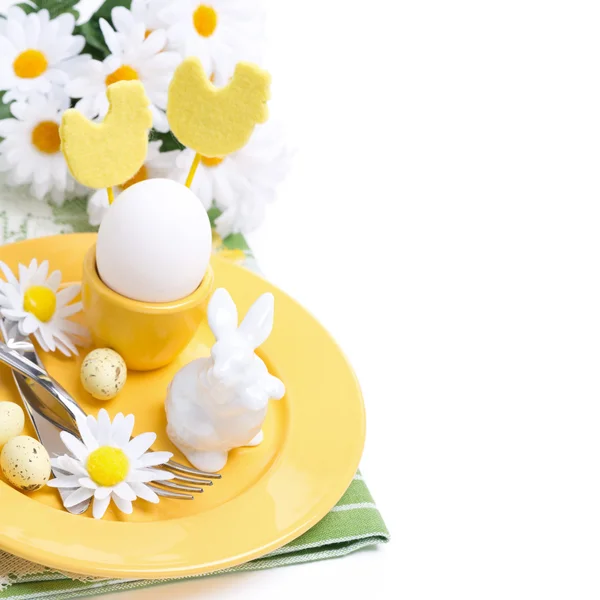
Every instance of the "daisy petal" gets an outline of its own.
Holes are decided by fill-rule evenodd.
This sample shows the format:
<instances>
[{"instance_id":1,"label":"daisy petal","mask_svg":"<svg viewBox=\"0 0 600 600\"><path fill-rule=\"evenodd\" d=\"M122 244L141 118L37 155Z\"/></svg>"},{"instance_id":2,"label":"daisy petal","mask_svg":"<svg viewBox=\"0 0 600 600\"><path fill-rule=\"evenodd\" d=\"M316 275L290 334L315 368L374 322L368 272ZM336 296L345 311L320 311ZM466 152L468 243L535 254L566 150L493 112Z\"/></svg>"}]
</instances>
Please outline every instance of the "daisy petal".
<instances>
[{"instance_id":1,"label":"daisy petal","mask_svg":"<svg viewBox=\"0 0 600 600\"><path fill-rule=\"evenodd\" d=\"M133 460L137 459L149 449L156 439L156 434L152 432L148 432L139 435L130 441L124 449L129 458Z\"/></svg>"},{"instance_id":2,"label":"daisy petal","mask_svg":"<svg viewBox=\"0 0 600 600\"><path fill-rule=\"evenodd\" d=\"M119 431L119 430L123 425L125 418L122 412L118 412L114 417L111 424L111 440L113 440L115 432Z\"/></svg>"},{"instance_id":3,"label":"daisy petal","mask_svg":"<svg viewBox=\"0 0 600 600\"><path fill-rule=\"evenodd\" d=\"M69 476L60 476L48 481L47 485L50 487L61 488L76 488L80 487L79 481L79 477L75 475Z\"/></svg>"},{"instance_id":4,"label":"daisy petal","mask_svg":"<svg viewBox=\"0 0 600 600\"><path fill-rule=\"evenodd\" d=\"M49 262L45 259L40 265L35 275L36 279L36 283L40 285L44 284L47 278L49 267Z\"/></svg>"},{"instance_id":5,"label":"daisy petal","mask_svg":"<svg viewBox=\"0 0 600 600\"><path fill-rule=\"evenodd\" d=\"M49 327L45 326L48 324L40 324L39 329L35 332L35 336L38 341L42 346L44 345L48 348L50 352L54 352L56 349L56 344L53 336L51 332Z\"/></svg>"},{"instance_id":6,"label":"daisy petal","mask_svg":"<svg viewBox=\"0 0 600 600\"><path fill-rule=\"evenodd\" d=\"M132 501L136 500L136 495L132 489L127 482L121 482L114 487L112 493L122 499Z\"/></svg>"},{"instance_id":7,"label":"daisy petal","mask_svg":"<svg viewBox=\"0 0 600 600\"><path fill-rule=\"evenodd\" d=\"M97 435L97 424L96 420L92 415L88 415L86 418L86 423L89 430L89 433L94 437L98 436Z\"/></svg>"},{"instance_id":8,"label":"daisy petal","mask_svg":"<svg viewBox=\"0 0 600 600\"><path fill-rule=\"evenodd\" d=\"M98 424L97 441L100 446L108 445L111 441L111 425L110 418L106 409L103 408L99 411L97 420Z\"/></svg>"},{"instance_id":9,"label":"daisy petal","mask_svg":"<svg viewBox=\"0 0 600 600\"><path fill-rule=\"evenodd\" d=\"M52 351L40 334L38 330L34 333L34 337L40 346L45 352L49 352Z\"/></svg>"},{"instance_id":10,"label":"daisy petal","mask_svg":"<svg viewBox=\"0 0 600 600\"><path fill-rule=\"evenodd\" d=\"M88 477L81 477L78 479L80 486L95 490L98 489L99 486Z\"/></svg>"},{"instance_id":11,"label":"daisy petal","mask_svg":"<svg viewBox=\"0 0 600 600\"><path fill-rule=\"evenodd\" d=\"M83 476L88 476L87 472L81 463L75 459L66 455L65 455L54 458L51 459L51 464L52 466L68 473Z\"/></svg>"},{"instance_id":12,"label":"daisy petal","mask_svg":"<svg viewBox=\"0 0 600 600\"><path fill-rule=\"evenodd\" d=\"M67 508L74 506L92 497L95 491L85 488L80 488L68 496L64 501L64 506Z\"/></svg>"},{"instance_id":13,"label":"daisy petal","mask_svg":"<svg viewBox=\"0 0 600 600\"><path fill-rule=\"evenodd\" d=\"M62 318L66 318L74 315L82 311L84 305L80 302L77 302L70 305L62 307L58 311L59 316Z\"/></svg>"},{"instance_id":14,"label":"daisy petal","mask_svg":"<svg viewBox=\"0 0 600 600\"><path fill-rule=\"evenodd\" d=\"M71 285L57 293L57 304L62 307L67 305L74 299L75 299L80 292L80 285Z\"/></svg>"},{"instance_id":15,"label":"daisy petal","mask_svg":"<svg viewBox=\"0 0 600 600\"><path fill-rule=\"evenodd\" d=\"M61 351L68 356L72 354L77 355L78 351L76 347L66 334L58 330L54 333L57 344L57 347L60 347Z\"/></svg>"},{"instance_id":16,"label":"daisy petal","mask_svg":"<svg viewBox=\"0 0 600 600\"><path fill-rule=\"evenodd\" d=\"M109 497L112 492L113 487L97 487L94 493L94 497L99 500L102 500Z\"/></svg>"},{"instance_id":17,"label":"daisy petal","mask_svg":"<svg viewBox=\"0 0 600 600\"><path fill-rule=\"evenodd\" d=\"M0 261L0 269L6 280L10 284L18 288L18 281L14 275L12 271L4 262Z\"/></svg>"},{"instance_id":18,"label":"daisy petal","mask_svg":"<svg viewBox=\"0 0 600 600\"><path fill-rule=\"evenodd\" d=\"M99 21L100 27L106 44L113 55L120 55L122 52L121 44L120 43L119 38L116 33L108 23L105 19L101 18Z\"/></svg>"},{"instance_id":19,"label":"daisy petal","mask_svg":"<svg viewBox=\"0 0 600 600\"><path fill-rule=\"evenodd\" d=\"M138 482L145 483L153 481L168 480L172 479L176 476L171 472L164 470L142 469L134 469L128 474L128 482Z\"/></svg>"},{"instance_id":20,"label":"daisy petal","mask_svg":"<svg viewBox=\"0 0 600 600\"><path fill-rule=\"evenodd\" d=\"M72 356L73 354L69 348L63 343L60 340L56 339L56 350L58 351L68 358ZM77 352L74 353L77 354Z\"/></svg>"},{"instance_id":21,"label":"daisy petal","mask_svg":"<svg viewBox=\"0 0 600 600\"><path fill-rule=\"evenodd\" d=\"M68 432L62 431L60 435L61 440L66 447L79 461L83 462L86 460L89 453L88 449L84 443L83 443L74 436Z\"/></svg>"},{"instance_id":22,"label":"daisy petal","mask_svg":"<svg viewBox=\"0 0 600 600\"><path fill-rule=\"evenodd\" d=\"M19 328L22 335L27 336L31 335L39 327L39 323L36 317L28 313L25 318L20 324Z\"/></svg>"},{"instance_id":23,"label":"daisy petal","mask_svg":"<svg viewBox=\"0 0 600 600\"><path fill-rule=\"evenodd\" d=\"M24 318L25 313L20 310L15 310L6 308L1 311L3 317L12 321L19 321Z\"/></svg>"},{"instance_id":24,"label":"daisy petal","mask_svg":"<svg viewBox=\"0 0 600 600\"><path fill-rule=\"evenodd\" d=\"M93 508L93 517L96 519L101 519L104 515L109 505L110 501L110 495L105 498L99 499L96 497L94 497Z\"/></svg>"},{"instance_id":25,"label":"daisy petal","mask_svg":"<svg viewBox=\"0 0 600 600\"><path fill-rule=\"evenodd\" d=\"M112 439L115 444L122 448L129 442L133 429L135 421L135 416L132 414L126 416L122 422L116 427L113 425Z\"/></svg>"},{"instance_id":26,"label":"daisy petal","mask_svg":"<svg viewBox=\"0 0 600 600\"><path fill-rule=\"evenodd\" d=\"M146 453L137 459L136 464L137 468L149 467L158 465L163 464L167 462L172 458L173 454L165 451L159 452L152 452Z\"/></svg>"},{"instance_id":27,"label":"daisy petal","mask_svg":"<svg viewBox=\"0 0 600 600\"><path fill-rule=\"evenodd\" d=\"M121 512L125 514L131 514L133 510L131 501L123 499L118 496L114 494L111 497L114 502Z\"/></svg>"},{"instance_id":28,"label":"daisy petal","mask_svg":"<svg viewBox=\"0 0 600 600\"><path fill-rule=\"evenodd\" d=\"M97 424L93 425L94 433L92 433L92 429L90 426L90 421L95 419L91 416L84 417L79 415L76 420L78 429L83 442L87 448L89 452L96 450L99 446L97 439Z\"/></svg>"},{"instance_id":29,"label":"daisy petal","mask_svg":"<svg viewBox=\"0 0 600 600\"><path fill-rule=\"evenodd\" d=\"M159 502L159 498L157 494L147 486L143 483L139 482L131 482L130 485L136 495L140 498L147 501L155 504Z\"/></svg>"},{"instance_id":30,"label":"daisy petal","mask_svg":"<svg viewBox=\"0 0 600 600\"><path fill-rule=\"evenodd\" d=\"M60 285L62 279L62 275L60 271L56 270L51 273L46 282L46 283L55 293Z\"/></svg>"}]
</instances>

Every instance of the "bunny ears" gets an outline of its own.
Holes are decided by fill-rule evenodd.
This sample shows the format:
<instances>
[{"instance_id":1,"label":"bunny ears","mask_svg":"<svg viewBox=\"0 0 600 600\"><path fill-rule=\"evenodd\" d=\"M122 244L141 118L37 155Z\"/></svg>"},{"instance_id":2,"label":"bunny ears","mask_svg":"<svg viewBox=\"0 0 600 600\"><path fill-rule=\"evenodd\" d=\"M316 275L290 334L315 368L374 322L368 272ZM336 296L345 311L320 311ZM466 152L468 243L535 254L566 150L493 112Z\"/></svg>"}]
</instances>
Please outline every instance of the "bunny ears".
<instances>
[{"instance_id":1,"label":"bunny ears","mask_svg":"<svg viewBox=\"0 0 600 600\"><path fill-rule=\"evenodd\" d=\"M238 326L238 313L237 308L228 291L222 287L214 292L208 307L208 320L210 328L217 340L233 334L238 334L254 348L258 347L266 341L272 331L274 319L274 296L270 293L262 294L249 309L242 323Z\"/></svg>"}]
</instances>

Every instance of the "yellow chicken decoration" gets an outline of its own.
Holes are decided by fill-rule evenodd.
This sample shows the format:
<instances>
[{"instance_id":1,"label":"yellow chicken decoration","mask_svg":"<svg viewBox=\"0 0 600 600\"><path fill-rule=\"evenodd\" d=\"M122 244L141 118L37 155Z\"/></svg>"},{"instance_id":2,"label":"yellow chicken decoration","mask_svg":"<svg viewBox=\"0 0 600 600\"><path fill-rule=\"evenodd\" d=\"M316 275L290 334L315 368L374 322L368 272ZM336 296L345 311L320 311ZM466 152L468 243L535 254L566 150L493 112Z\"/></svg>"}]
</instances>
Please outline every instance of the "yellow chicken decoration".
<instances>
[{"instance_id":1,"label":"yellow chicken decoration","mask_svg":"<svg viewBox=\"0 0 600 600\"><path fill-rule=\"evenodd\" d=\"M215 88L207 76L199 59L195 57L189 57L182 62L176 70L170 84L167 111L167 115L172 132L182 144L194 150L196 154L186 185L190 186L200 158L221 158L242 148L248 141L256 124L263 123L268 119L267 103L270 93L270 75L255 65L247 63L238 63L233 76L227 85L222 88Z\"/></svg>"},{"instance_id":2,"label":"yellow chicken decoration","mask_svg":"<svg viewBox=\"0 0 600 600\"><path fill-rule=\"evenodd\" d=\"M109 110L103 122L97 123L90 121L76 109L65 110L60 127L61 147L69 169L74 178L85 186L98 189L107 188L112 203L112 187L125 183L135 175L143 165L147 155L149 131L152 125L152 116L143 85L138 81L123 81L110 85L107 89L107 96L109 103Z\"/></svg>"}]
</instances>

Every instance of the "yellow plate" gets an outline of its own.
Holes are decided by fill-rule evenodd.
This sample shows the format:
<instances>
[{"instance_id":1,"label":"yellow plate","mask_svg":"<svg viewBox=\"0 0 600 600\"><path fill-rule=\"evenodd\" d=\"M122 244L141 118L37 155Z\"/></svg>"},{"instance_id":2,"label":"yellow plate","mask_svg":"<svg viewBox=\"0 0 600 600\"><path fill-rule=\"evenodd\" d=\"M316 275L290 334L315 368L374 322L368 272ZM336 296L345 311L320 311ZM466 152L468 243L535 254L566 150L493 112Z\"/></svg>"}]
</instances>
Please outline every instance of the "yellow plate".
<instances>
[{"instance_id":1,"label":"yellow plate","mask_svg":"<svg viewBox=\"0 0 600 600\"><path fill-rule=\"evenodd\" d=\"M216 257L212 261L217 286L228 288L242 315L260 294L270 290L275 296L275 325L272 334L259 352L272 371L286 383L286 398L271 403L264 429L265 439L261 446L233 451L221 479L192 501L162 499L157 506L138 500L130 517L110 510L102 521L69 514L61 506L57 491L47 488L26 496L0 480L0 549L57 569L104 577L165 578L199 574L237 565L263 555L298 537L325 516L346 490L357 468L364 442L365 426L363 402L355 376L342 353L322 326L291 298L251 272ZM205 325L175 364L150 373L131 373L122 394L106 404L92 399L79 383L79 360L42 355L49 372L68 389L87 411L94 414L104 405L113 417L118 411L136 414L135 434L153 430L159 435L155 448L174 451L178 460L186 462L166 438L163 402L167 385L177 370L191 360L206 353L214 339ZM48 259L52 269L61 269L64 281L80 281L83 256L95 240L94 234L76 234L32 240L0 247L0 258L15 270L19 262ZM20 401L9 370L0 368L0 400Z\"/></svg>"}]
</instances>

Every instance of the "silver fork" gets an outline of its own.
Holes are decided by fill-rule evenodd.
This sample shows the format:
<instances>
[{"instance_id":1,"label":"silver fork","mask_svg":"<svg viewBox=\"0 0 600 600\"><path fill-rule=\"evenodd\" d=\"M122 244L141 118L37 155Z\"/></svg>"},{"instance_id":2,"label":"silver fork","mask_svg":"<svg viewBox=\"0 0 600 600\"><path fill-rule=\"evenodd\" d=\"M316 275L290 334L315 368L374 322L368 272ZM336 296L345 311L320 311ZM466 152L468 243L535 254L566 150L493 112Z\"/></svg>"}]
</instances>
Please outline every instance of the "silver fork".
<instances>
[{"instance_id":1,"label":"silver fork","mask_svg":"<svg viewBox=\"0 0 600 600\"><path fill-rule=\"evenodd\" d=\"M40 440L47 447L46 441L53 451L62 448L62 443L56 448L57 433L56 429L68 432L80 439L76 424L76 416L84 418L88 415L64 388L47 373L30 339L17 333L8 343L0 343L0 361L12 368L16 384ZM213 479L221 479L221 474L207 473L171 460L167 463L156 468L162 468L174 474L173 479L166 481L158 481L147 485L159 496L178 499L193 499L193 493L203 493L203 486L213 486ZM0 318L0 330L5 340L8 339L5 320ZM45 420L54 427L54 434L50 440L50 434L40 421ZM87 510L86 502L76 506L78 514Z\"/></svg>"}]
</instances>

